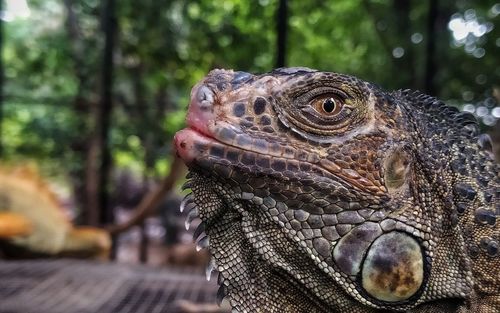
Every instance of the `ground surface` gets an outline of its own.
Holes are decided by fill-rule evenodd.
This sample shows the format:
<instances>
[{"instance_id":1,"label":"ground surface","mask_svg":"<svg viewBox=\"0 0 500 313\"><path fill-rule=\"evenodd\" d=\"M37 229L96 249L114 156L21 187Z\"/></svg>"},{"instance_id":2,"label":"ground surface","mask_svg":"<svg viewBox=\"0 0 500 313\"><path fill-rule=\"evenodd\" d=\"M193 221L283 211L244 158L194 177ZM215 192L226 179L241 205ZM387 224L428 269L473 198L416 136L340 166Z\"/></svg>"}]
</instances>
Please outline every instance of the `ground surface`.
<instances>
[{"instance_id":1,"label":"ground surface","mask_svg":"<svg viewBox=\"0 0 500 313\"><path fill-rule=\"evenodd\" d=\"M92 313L96 312L103 313L111 312L115 313L138 312L158 313L163 312L180 312L179 304L186 300L198 303L215 303L217 287L215 282L217 278L213 276L210 282L206 281L204 274L197 269L159 269L151 267L132 265L119 265L111 263L94 263L85 261L56 260L52 261L36 261L8 262L0 261L0 313L37 313L41 312L50 313Z\"/></svg>"}]
</instances>

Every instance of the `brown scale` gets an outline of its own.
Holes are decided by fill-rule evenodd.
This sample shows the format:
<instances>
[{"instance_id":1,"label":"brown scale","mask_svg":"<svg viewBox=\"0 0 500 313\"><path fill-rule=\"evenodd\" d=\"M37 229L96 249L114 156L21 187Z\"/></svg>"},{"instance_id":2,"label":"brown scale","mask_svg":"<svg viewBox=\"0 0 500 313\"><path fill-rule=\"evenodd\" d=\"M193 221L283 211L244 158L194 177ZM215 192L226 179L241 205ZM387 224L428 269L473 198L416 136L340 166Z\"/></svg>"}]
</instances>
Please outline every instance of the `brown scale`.
<instances>
[{"instance_id":1,"label":"brown scale","mask_svg":"<svg viewBox=\"0 0 500 313\"><path fill-rule=\"evenodd\" d=\"M371 182L372 185L380 189L384 190L383 186L384 186L381 176L381 169L380 160L377 153L385 142L385 138L367 135L358 137L354 140L345 143L341 146L328 149L328 159L334 162L342 168L345 169L349 169L354 171Z\"/></svg>"}]
</instances>

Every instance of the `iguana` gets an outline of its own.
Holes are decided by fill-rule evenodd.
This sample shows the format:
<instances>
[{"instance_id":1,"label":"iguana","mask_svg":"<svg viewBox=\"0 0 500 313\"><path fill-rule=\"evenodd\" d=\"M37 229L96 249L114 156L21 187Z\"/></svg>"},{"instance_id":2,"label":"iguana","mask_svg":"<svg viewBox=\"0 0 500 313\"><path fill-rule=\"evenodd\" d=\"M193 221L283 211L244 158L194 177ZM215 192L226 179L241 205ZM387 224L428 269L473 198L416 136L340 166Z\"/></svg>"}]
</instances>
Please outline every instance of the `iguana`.
<instances>
[{"instance_id":1,"label":"iguana","mask_svg":"<svg viewBox=\"0 0 500 313\"><path fill-rule=\"evenodd\" d=\"M235 312L500 312L500 190L499 167L483 147L486 141L479 134L475 118L420 92L407 90L387 92L374 85L351 76L302 68L282 68L260 75L228 70L214 70L192 89L186 128L177 133L174 140L178 154L191 169L185 188L191 188L181 207L190 210L190 221L197 215L203 221L195 236L206 233L198 242L200 247L208 247L215 261L213 265L220 273L219 297L227 297Z\"/></svg>"},{"instance_id":2,"label":"iguana","mask_svg":"<svg viewBox=\"0 0 500 313\"><path fill-rule=\"evenodd\" d=\"M111 245L110 236L105 230L89 227L74 227L69 221L51 189L32 166L1 166L0 171L0 251L5 257L10 258L40 256L57 256L107 258Z\"/></svg>"}]
</instances>

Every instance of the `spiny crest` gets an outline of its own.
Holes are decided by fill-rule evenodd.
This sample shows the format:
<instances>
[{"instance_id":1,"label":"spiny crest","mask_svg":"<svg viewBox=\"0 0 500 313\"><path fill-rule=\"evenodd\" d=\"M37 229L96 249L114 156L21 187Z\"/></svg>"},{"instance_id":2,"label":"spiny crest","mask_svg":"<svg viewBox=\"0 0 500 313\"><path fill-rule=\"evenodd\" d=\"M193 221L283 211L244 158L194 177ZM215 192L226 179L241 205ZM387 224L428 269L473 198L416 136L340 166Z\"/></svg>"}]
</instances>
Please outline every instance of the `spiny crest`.
<instances>
[{"instance_id":1,"label":"spiny crest","mask_svg":"<svg viewBox=\"0 0 500 313\"><path fill-rule=\"evenodd\" d=\"M417 109L426 117L428 121L434 124L439 124L439 129L447 132L450 131L456 136L472 139L479 135L479 125L475 116L467 112L460 112L456 107L450 106L432 96L427 95L419 91L416 91L407 89L405 90L399 90L395 92L396 98L400 98L407 101L405 102L411 106L406 109Z\"/></svg>"},{"instance_id":2,"label":"spiny crest","mask_svg":"<svg viewBox=\"0 0 500 313\"><path fill-rule=\"evenodd\" d=\"M192 186L192 179L193 173L189 172L186 177L186 182L181 186L182 191L189 190L188 194L186 194L182 201L180 205L180 213L187 211L187 216L185 222L185 226L186 230L189 230L194 220L200 218L199 213L200 213L195 201L193 194L191 190ZM193 233L193 240L196 244L196 250L200 251L209 247L210 239L205 230L205 222L201 221L196 228ZM207 280L210 280L211 273L217 266L214 259L212 258L206 269Z\"/></svg>"}]
</instances>

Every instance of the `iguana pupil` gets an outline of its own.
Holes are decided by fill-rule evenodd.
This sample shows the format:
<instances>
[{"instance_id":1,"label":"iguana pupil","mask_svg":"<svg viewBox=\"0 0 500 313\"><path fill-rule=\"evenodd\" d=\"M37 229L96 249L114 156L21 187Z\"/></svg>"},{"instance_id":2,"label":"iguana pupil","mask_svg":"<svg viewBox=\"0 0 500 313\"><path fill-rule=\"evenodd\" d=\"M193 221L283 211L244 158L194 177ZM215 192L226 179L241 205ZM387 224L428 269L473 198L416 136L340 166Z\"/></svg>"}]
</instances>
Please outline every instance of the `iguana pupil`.
<instances>
[{"instance_id":1,"label":"iguana pupil","mask_svg":"<svg viewBox=\"0 0 500 313\"><path fill-rule=\"evenodd\" d=\"M332 98L328 98L323 101L323 110L328 113L332 113L335 109L336 107L336 103L334 99Z\"/></svg>"}]
</instances>

